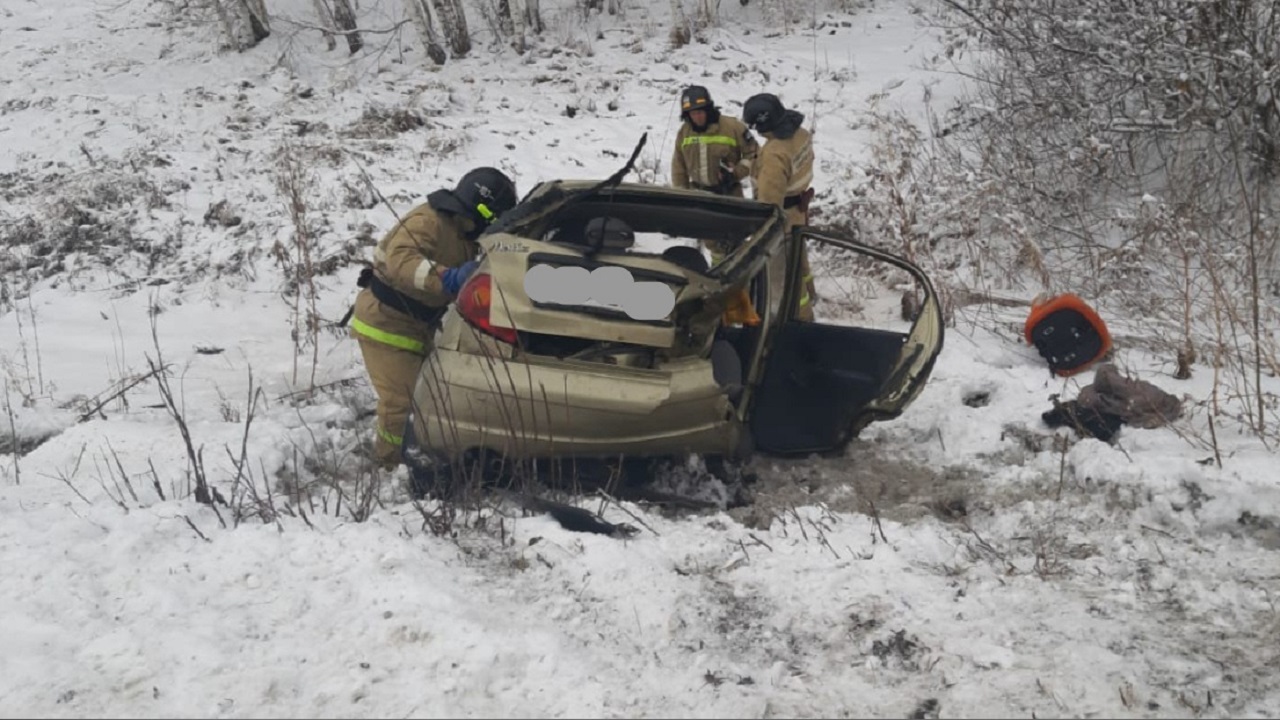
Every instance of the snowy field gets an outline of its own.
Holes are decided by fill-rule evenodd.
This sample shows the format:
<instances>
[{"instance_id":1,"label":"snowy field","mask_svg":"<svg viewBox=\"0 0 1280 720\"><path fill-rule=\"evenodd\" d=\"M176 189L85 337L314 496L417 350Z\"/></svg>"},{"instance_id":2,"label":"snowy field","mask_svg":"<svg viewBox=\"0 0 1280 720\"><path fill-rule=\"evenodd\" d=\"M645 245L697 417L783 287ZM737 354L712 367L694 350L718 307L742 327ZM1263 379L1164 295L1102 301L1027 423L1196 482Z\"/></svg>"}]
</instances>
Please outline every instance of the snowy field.
<instances>
[{"instance_id":1,"label":"snowy field","mask_svg":"<svg viewBox=\"0 0 1280 720\"><path fill-rule=\"evenodd\" d=\"M774 91L816 125L818 199L844 197L876 164L865 113L895 107L922 124L960 89L960 77L928 62L940 51L907 0L815 9L785 33L765 33L758 3L725 2L705 41L670 47L666 3L591 16L545 1L548 34L522 54L492 50L478 15L473 56L434 67L410 30L369 35L359 56L324 49L307 1L278 3L272 37L243 55L221 49L216 19L141 0L6 0L0 7L0 346L0 709L3 717L1276 717L1280 712L1280 479L1274 452L1230 417L1217 420L1218 465L1206 421L1211 368L1176 381L1171 360L1120 340L1116 363L1185 400L1183 417L1168 428L1123 428L1115 446L1044 426L1052 393L1071 398L1093 375L1056 380L1020 336L1025 307L960 307L930 384L904 417L869 428L843 458L761 462L757 506L680 516L592 499L583 505L642 529L628 540L566 532L547 517L508 512L437 535L392 476L373 486L357 447L371 436L373 399L355 342L327 326L313 337L300 324L311 302L328 324L340 320L354 298L357 269L393 218L371 186L400 213L478 164L506 168L523 194L539 179L604 176L619 168L645 132L638 179L666 182L681 86L702 83L732 115L752 93ZM268 521L197 502L183 428L200 454L201 474L225 497L252 487L284 512ZM293 239L300 222L312 239L315 285L288 294L301 261ZM400 3L361 3L361 26L387 30L400 21ZM283 189L290 171L306 207L296 223ZM296 488L337 479L334 488L305 499ZM832 299L818 315L838 319L849 311Z\"/></svg>"}]
</instances>

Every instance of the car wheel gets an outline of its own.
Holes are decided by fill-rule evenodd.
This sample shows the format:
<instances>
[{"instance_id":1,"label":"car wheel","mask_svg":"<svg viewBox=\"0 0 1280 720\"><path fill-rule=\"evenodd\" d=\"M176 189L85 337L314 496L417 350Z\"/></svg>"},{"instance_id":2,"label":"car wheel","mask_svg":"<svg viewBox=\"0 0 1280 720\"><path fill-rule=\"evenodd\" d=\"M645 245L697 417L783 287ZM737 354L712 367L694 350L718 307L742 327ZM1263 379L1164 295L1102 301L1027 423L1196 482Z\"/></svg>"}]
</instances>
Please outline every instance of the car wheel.
<instances>
[{"instance_id":1,"label":"car wheel","mask_svg":"<svg viewBox=\"0 0 1280 720\"><path fill-rule=\"evenodd\" d=\"M414 429L413 417L411 413L403 433L402 456L404 463L408 469L408 487L412 500L423 500L434 492L438 495L447 489L452 469L449 464L425 451L418 443Z\"/></svg>"},{"instance_id":2,"label":"car wheel","mask_svg":"<svg viewBox=\"0 0 1280 720\"><path fill-rule=\"evenodd\" d=\"M740 485L751 485L758 481L758 477L756 473L747 469L749 462L716 455L705 457L705 466L708 472L727 486Z\"/></svg>"},{"instance_id":3,"label":"car wheel","mask_svg":"<svg viewBox=\"0 0 1280 720\"><path fill-rule=\"evenodd\" d=\"M730 457L732 461L740 464L744 464L750 461L755 455L756 451L754 437L749 425L743 425L741 428L741 435L738 443Z\"/></svg>"},{"instance_id":4,"label":"car wheel","mask_svg":"<svg viewBox=\"0 0 1280 720\"><path fill-rule=\"evenodd\" d=\"M753 498L747 486L758 480L755 474L746 470L744 462L719 454L703 456L703 464L706 474L724 487L723 501L727 510L752 504Z\"/></svg>"}]
</instances>

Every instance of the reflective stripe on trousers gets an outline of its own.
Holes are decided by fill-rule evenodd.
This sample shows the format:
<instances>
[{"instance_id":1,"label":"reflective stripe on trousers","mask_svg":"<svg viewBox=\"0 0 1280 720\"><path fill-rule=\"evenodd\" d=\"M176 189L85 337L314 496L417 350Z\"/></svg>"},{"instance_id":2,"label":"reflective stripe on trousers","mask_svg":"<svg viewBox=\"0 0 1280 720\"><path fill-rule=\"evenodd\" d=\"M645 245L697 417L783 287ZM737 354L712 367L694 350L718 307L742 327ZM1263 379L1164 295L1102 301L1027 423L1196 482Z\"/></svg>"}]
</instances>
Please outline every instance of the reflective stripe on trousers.
<instances>
[{"instance_id":1,"label":"reflective stripe on trousers","mask_svg":"<svg viewBox=\"0 0 1280 720\"><path fill-rule=\"evenodd\" d=\"M358 342L370 380L378 399L374 451L377 462L385 467L391 467L403 461L401 452L404 441L404 429L411 412L416 383L426 354L423 350L430 345L425 341L372 327L366 323L354 321L351 328L352 334Z\"/></svg>"},{"instance_id":2,"label":"reflective stripe on trousers","mask_svg":"<svg viewBox=\"0 0 1280 720\"><path fill-rule=\"evenodd\" d=\"M369 325L354 317L350 321L351 329L372 340L401 349L420 354L425 354L425 346L423 342L410 337L388 332Z\"/></svg>"},{"instance_id":3,"label":"reflective stripe on trousers","mask_svg":"<svg viewBox=\"0 0 1280 720\"><path fill-rule=\"evenodd\" d=\"M387 442L393 445L399 446L403 444L403 437L390 433L386 428L379 426L377 429L378 435Z\"/></svg>"}]
</instances>

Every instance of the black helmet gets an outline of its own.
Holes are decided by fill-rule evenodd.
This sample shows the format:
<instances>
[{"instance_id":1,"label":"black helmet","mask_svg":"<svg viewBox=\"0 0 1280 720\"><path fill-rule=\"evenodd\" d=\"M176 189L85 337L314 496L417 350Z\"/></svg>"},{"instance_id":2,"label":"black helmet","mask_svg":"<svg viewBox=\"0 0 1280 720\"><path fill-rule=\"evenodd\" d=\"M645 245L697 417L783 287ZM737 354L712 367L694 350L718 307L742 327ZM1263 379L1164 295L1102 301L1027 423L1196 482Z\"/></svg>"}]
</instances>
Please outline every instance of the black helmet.
<instances>
[{"instance_id":1,"label":"black helmet","mask_svg":"<svg viewBox=\"0 0 1280 720\"><path fill-rule=\"evenodd\" d=\"M753 96L746 101L743 110L743 121L752 129L762 133L771 132L776 129L783 119L786 111L778 97L772 94L762 93Z\"/></svg>"},{"instance_id":2,"label":"black helmet","mask_svg":"<svg viewBox=\"0 0 1280 720\"><path fill-rule=\"evenodd\" d=\"M716 109L708 90L704 86L690 85L683 90L681 96L681 117L688 120L688 113L693 110L705 110L710 112Z\"/></svg>"},{"instance_id":3,"label":"black helmet","mask_svg":"<svg viewBox=\"0 0 1280 720\"><path fill-rule=\"evenodd\" d=\"M491 223L499 216L513 208L517 201L517 191L514 183L504 172L492 167L480 167L470 171L461 178L453 192L455 196L468 210L478 215L480 227L486 226Z\"/></svg>"}]
</instances>

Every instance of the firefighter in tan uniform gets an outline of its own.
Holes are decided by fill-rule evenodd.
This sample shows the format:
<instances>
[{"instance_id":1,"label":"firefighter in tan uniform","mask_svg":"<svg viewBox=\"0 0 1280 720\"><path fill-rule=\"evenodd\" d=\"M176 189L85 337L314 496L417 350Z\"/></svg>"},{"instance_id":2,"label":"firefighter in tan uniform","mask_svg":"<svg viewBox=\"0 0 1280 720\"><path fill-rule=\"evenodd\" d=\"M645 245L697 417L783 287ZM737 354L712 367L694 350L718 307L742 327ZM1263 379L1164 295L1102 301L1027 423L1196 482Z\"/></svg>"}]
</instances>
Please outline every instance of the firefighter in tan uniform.
<instances>
[{"instance_id":1,"label":"firefighter in tan uniform","mask_svg":"<svg viewBox=\"0 0 1280 720\"><path fill-rule=\"evenodd\" d=\"M756 199L763 202L780 205L786 214L788 235L795 226L807 224L808 206L813 194L812 187L814 157L811 132L801 126L805 116L794 110L787 110L776 96L771 94L758 94L748 99L744 105L743 117L748 126L767 138L751 168L751 177ZM816 295L806 247L802 254L802 275L804 287L796 307L796 318L805 321L814 321L812 302Z\"/></svg>"},{"instance_id":2,"label":"firefighter in tan uniform","mask_svg":"<svg viewBox=\"0 0 1280 720\"><path fill-rule=\"evenodd\" d=\"M402 462L401 448L404 428L410 412L414 387L423 361L431 351L438 322L477 263L479 248L476 240L485 227L516 204L516 185L498 169L483 167L468 172L453 190L439 189L428 196L427 202L409 211L375 247L373 266L362 273L359 283L363 290L358 294L350 322L350 334L358 341L370 380L378 397L375 460L389 471Z\"/></svg>"},{"instance_id":3,"label":"firefighter in tan uniform","mask_svg":"<svg viewBox=\"0 0 1280 720\"><path fill-rule=\"evenodd\" d=\"M671 162L672 185L682 188L694 188L722 195L745 197L742 181L750 175L751 164L760 146L746 125L733 116L723 116L704 86L690 85L683 90L681 96L681 118L683 123L677 135ZM706 243L714 264L722 259L724 249L712 243Z\"/></svg>"},{"instance_id":4,"label":"firefighter in tan uniform","mask_svg":"<svg viewBox=\"0 0 1280 720\"><path fill-rule=\"evenodd\" d=\"M681 98L681 118L683 123L677 135L671 162L672 185L682 188L696 188L724 195L744 197L742 182L750 173L751 163L759 149L757 142L745 124L732 116L722 116L705 87L689 86L683 90Z\"/></svg>"}]
</instances>

